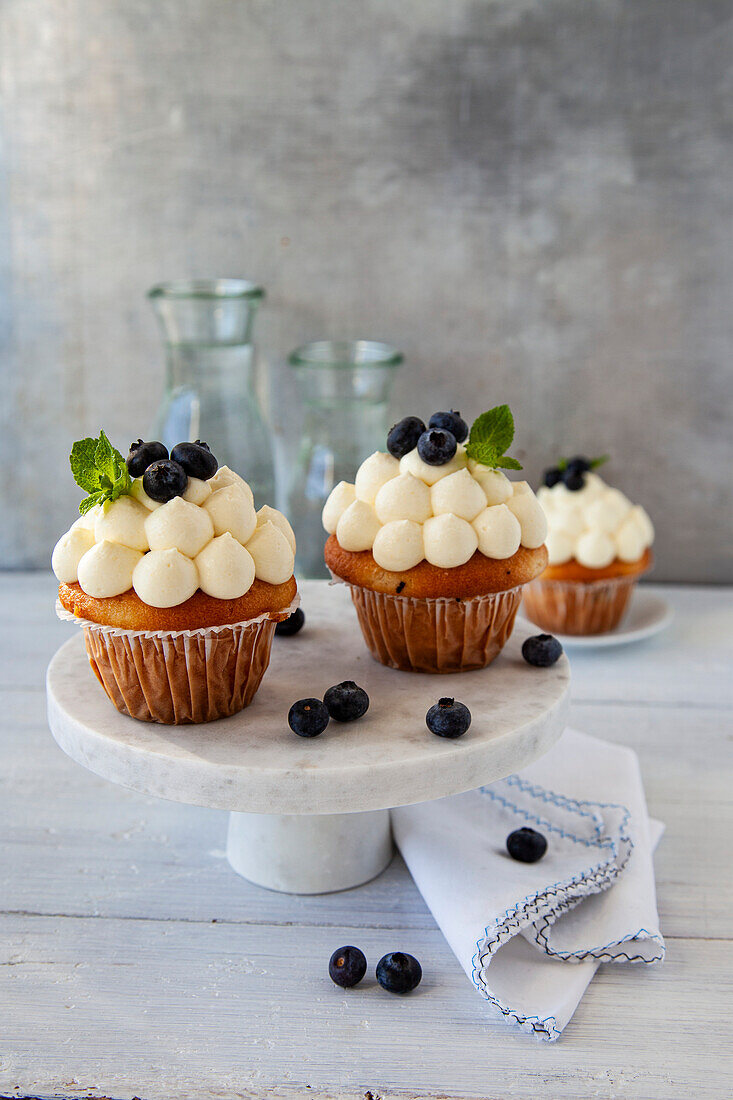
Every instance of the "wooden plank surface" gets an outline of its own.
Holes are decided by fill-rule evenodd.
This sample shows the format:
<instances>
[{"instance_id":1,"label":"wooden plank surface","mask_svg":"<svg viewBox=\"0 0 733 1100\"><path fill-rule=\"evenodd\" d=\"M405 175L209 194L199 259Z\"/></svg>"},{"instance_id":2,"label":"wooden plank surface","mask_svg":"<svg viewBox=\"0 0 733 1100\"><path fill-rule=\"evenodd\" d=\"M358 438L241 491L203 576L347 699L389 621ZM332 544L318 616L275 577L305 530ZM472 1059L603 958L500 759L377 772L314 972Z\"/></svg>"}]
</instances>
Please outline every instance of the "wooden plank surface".
<instances>
[{"instance_id":1,"label":"wooden plank surface","mask_svg":"<svg viewBox=\"0 0 733 1100\"><path fill-rule=\"evenodd\" d=\"M231 873L223 853L226 814L155 800L112 786L72 764L55 746L46 728L43 677L46 662L71 628L53 619L53 583L46 575L0 575L0 752L0 1095L212 1100L216 1097L457 1097L728 1097L733 1094L733 1070L726 1046L731 1000L733 882L722 840L733 832L730 686L733 591L660 588L674 602L678 618L666 635L613 653L573 655L573 722L587 732L633 746L640 755L650 810L668 826L657 856L659 906L669 957L659 968L603 967L559 1043L542 1045L499 1022L464 977L398 857L380 879L357 890L318 898L295 898L259 890ZM427 976L416 996L404 1001L384 995L373 983L361 991L339 991L324 974L333 947L357 941L372 960L393 947L415 950Z\"/></svg>"}]
</instances>

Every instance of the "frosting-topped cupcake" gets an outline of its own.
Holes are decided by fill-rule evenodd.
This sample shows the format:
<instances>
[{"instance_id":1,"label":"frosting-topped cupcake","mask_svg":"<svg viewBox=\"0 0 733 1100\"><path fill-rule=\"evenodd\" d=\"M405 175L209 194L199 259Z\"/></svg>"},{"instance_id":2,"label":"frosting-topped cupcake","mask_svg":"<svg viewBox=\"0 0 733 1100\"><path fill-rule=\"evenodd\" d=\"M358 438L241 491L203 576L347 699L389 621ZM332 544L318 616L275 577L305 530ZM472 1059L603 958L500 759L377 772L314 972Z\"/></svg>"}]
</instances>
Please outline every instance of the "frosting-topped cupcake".
<instances>
[{"instance_id":1,"label":"frosting-topped cupcake","mask_svg":"<svg viewBox=\"0 0 733 1100\"><path fill-rule=\"evenodd\" d=\"M513 437L513 421L507 406L500 406L478 418L471 431L457 412L434 414L427 428L417 417L404 418L389 434L387 452L376 452L363 461L352 484L341 481L330 494L323 511L323 524L329 536L324 554L334 576L349 583L367 642L376 658L395 667L439 671L482 667L495 657L511 631L521 586L543 571L547 560L543 543L547 529L545 515L527 481L511 482L500 467L521 469L519 463L504 454ZM408 601L421 601L419 632L412 628L418 606ZM450 610L437 606L437 601L450 601Z\"/></svg>"},{"instance_id":2,"label":"frosting-topped cupcake","mask_svg":"<svg viewBox=\"0 0 733 1100\"><path fill-rule=\"evenodd\" d=\"M627 605L635 582L652 564L651 547L655 536L652 522L642 506L633 504L620 490L610 486L594 471L605 459L589 460L579 456L547 470L537 496L547 516L548 528L547 540L548 566L542 575L525 593L525 606L528 616L546 629L562 633L579 634L606 632L617 625Z\"/></svg>"},{"instance_id":3,"label":"frosting-topped cupcake","mask_svg":"<svg viewBox=\"0 0 733 1100\"><path fill-rule=\"evenodd\" d=\"M169 455L161 443L136 442L125 461L101 432L99 440L88 439L75 443L70 460L76 481L89 495L80 507L81 515L57 543L52 556L62 608L84 624L88 652L98 675L117 707L138 717L163 721L198 721L233 713L250 701L267 666L274 625L289 615L298 591L293 577L295 538L285 516L265 504L256 512L252 491L238 474L217 462L205 443L181 443ZM216 638L209 651L216 654L221 691L213 689L214 663L204 659L198 668L190 645L167 647L167 658L154 661L149 653L145 675L159 675L158 692L141 691L136 663L124 659L124 644L114 631L155 632L158 637L144 639L162 654L160 643L167 633L190 632L191 636ZM174 685L185 674L185 705L175 695ZM117 639L117 662L111 660L109 649ZM96 631L91 623L114 630Z\"/></svg>"}]
</instances>

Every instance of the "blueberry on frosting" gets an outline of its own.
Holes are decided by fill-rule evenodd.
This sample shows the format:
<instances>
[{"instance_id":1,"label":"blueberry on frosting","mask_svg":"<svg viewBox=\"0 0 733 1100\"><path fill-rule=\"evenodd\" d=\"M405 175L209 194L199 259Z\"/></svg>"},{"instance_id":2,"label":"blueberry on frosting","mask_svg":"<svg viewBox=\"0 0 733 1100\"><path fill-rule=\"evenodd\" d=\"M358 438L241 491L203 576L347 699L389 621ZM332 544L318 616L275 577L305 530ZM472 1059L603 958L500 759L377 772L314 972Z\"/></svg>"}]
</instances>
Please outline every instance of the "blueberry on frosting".
<instances>
[{"instance_id":1,"label":"blueberry on frosting","mask_svg":"<svg viewBox=\"0 0 733 1100\"><path fill-rule=\"evenodd\" d=\"M404 418L392 427L387 438L387 449L392 456L398 459L402 458L416 447L420 436L426 431L424 422L416 416L409 416Z\"/></svg>"},{"instance_id":2,"label":"blueberry on frosting","mask_svg":"<svg viewBox=\"0 0 733 1100\"><path fill-rule=\"evenodd\" d=\"M178 462L171 460L159 460L147 467L143 475L143 487L146 494L153 500L159 502L166 502L182 494L186 489L188 478L186 472Z\"/></svg>"},{"instance_id":3,"label":"blueberry on frosting","mask_svg":"<svg viewBox=\"0 0 733 1100\"><path fill-rule=\"evenodd\" d=\"M197 440L193 442L182 442L176 445L171 452L170 458L179 463L183 468L188 476L203 480L207 480L216 474L218 467L218 463L207 444Z\"/></svg>"},{"instance_id":4,"label":"blueberry on frosting","mask_svg":"<svg viewBox=\"0 0 733 1100\"><path fill-rule=\"evenodd\" d=\"M424 463L434 466L442 466L451 461L457 450L457 444L456 437L448 430L431 428L425 431L418 440L417 446L418 454Z\"/></svg>"},{"instance_id":5,"label":"blueberry on frosting","mask_svg":"<svg viewBox=\"0 0 733 1100\"><path fill-rule=\"evenodd\" d=\"M127 468L132 477L139 477L143 475L148 466L157 461L168 459L169 455L166 447L159 441L144 442L140 437L136 442L131 443L126 461Z\"/></svg>"},{"instance_id":6,"label":"blueberry on frosting","mask_svg":"<svg viewBox=\"0 0 733 1100\"><path fill-rule=\"evenodd\" d=\"M429 421L428 427L443 429L449 431L455 438L458 443L464 442L467 438L469 434L469 429L467 424L458 411L451 410L448 412L437 412L432 415Z\"/></svg>"}]
</instances>

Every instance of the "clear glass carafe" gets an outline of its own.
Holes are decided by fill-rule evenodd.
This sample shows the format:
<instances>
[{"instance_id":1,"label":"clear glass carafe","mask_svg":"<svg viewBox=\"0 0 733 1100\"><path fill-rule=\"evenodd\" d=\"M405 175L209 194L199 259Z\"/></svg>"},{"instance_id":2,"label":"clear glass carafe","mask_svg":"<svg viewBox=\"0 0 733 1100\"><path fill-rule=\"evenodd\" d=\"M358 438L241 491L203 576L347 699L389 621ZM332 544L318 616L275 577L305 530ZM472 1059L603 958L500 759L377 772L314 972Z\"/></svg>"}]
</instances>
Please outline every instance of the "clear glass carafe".
<instances>
[{"instance_id":1,"label":"clear glass carafe","mask_svg":"<svg viewBox=\"0 0 733 1100\"><path fill-rule=\"evenodd\" d=\"M319 341L296 349L289 358L302 404L301 434L297 457L290 481L286 486L286 511L296 534L297 546L296 570L303 577L328 577L323 558L323 549L326 537L321 521L322 508L333 487L341 480L353 481L359 465L372 451L385 449L388 429L388 402L395 368L401 364L404 356L389 345L371 341Z\"/></svg>"},{"instance_id":2,"label":"clear glass carafe","mask_svg":"<svg viewBox=\"0 0 733 1100\"><path fill-rule=\"evenodd\" d=\"M265 292L261 287L240 279L174 281L153 287L148 295L161 327L166 349L166 391L154 422L152 438L160 439L169 449L179 441L201 439L208 443L220 465L227 465L246 479L254 492L257 506L274 503L274 470L271 436L255 393L255 352L252 333L257 310Z\"/></svg>"}]
</instances>

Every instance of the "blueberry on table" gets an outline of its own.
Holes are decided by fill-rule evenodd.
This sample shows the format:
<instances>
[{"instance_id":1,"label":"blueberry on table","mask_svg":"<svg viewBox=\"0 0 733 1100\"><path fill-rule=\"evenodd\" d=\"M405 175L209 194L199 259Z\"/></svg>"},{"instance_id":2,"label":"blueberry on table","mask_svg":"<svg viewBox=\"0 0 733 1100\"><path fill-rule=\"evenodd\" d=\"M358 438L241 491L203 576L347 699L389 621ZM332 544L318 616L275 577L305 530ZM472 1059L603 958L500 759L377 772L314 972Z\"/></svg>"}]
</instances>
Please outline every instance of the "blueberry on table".
<instances>
[{"instance_id":1,"label":"blueberry on table","mask_svg":"<svg viewBox=\"0 0 733 1100\"><path fill-rule=\"evenodd\" d=\"M549 634L540 634L526 639L522 646L522 655L526 662L536 667L550 667L559 659L563 652L562 644L553 636Z\"/></svg>"},{"instance_id":2,"label":"blueberry on table","mask_svg":"<svg viewBox=\"0 0 733 1100\"><path fill-rule=\"evenodd\" d=\"M143 475L148 466L157 461L168 459L168 450L161 442L157 441L144 442L141 438L130 445L129 453L126 459L126 464L131 477L139 477Z\"/></svg>"},{"instance_id":3,"label":"blueberry on table","mask_svg":"<svg viewBox=\"0 0 733 1100\"><path fill-rule=\"evenodd\" d=\"M584 487L585 483L585 477L583 472L566 470L563 476L563 482L566 488L570 491L578 491Z\"/></svg>"},{"instance_id":4,"label":"blueberry on table","mask_svg":"<svg viewBox=\"0 0 733 1100\"><path fill-rule=\"evenodd\" d=\"M182 466L174 460L161 460L152 463L145 471L143 478L143 488L148 497L157 502L164 503L185 492L189 478Z\"/></svg>"},{"instance_id":5,"label":"blueberry on table","mask_svg":"<svg viewBox=\"0 0 733 1100\"><path fill-rule=\"evenodd\" d=\"M345 681L337 685L331 687L326 691L323 701L331 718L340 722L348 722L356 720L365 714L369 706L369 698L367 692L353 681Z\"/></svg>"},{"instance_id":6,"label":"blueberry on table","mask_svg":"<svg viewBox=\"0 0 733 1100\"><path fill-rule=\"evenodd\" d=\"M275 631L276 635L285 637L292 636L299 632L303 626L305 621L305 616L303 610L299 607L286 619L276 624Z\"/></svg>"},{"instance_id":7,"label":"blueberry on table","mask_svg":"<svg viewBox=\"0 0 733 1100\"><path fill-rule=\"evenodd\" d=\"M367 962L365 955L359 948L352 946L343 946L335 951L330 958L328 970L331 978L334 983L344 988L349 988L358 984L366 974Z\"/></svg>"},{"instance_id":8,"label":"blueberry on table","mask_svg":"<svg viewBox=\"0 0 733 1100\"><path fill-rule=\"evenodd\" d=\"M309 738L317 736L325 730L329 722L329 713L324 703L316 698L305 698L295 702L291 707L288 714L288 724L293 731L300 736Z\"/></svg>"},{"instance_id":9,"label":"blueberry on table","mask_svg":"<svg viewBox=\"0 0 733 1100\"><path fill-rule=\"evenodd\" d=\"M543 484L550 489L560 482L563 478L562 471L557 467L553 467L544 470Z\"/></svg>"},{"instance_id":10,"label":"blueberry on table","mask_svg":"<svg viewBox=\"0 0 733 1100\"><path fill-rule=\"evenodd\" d=\"M469 431L468 425L457 411L451 410L448 412L437 412L431 416L428 427L442 429L449 431L455 438L458 443L462 442L468 437Z\"/></svg>"},{"instance_id":11,"label":"blueberry on table","mask_svg":"<svg viewBox=\"0 0 733 1100\"><path fill-rule=\"evenodd\" d=\"M506 847L511 858L517 861L527 863L535 863L543 857L547 850L547 841L544 835L530 827L522 827L509 834L506 840Z\"/></svg>"},{"instance_id":12,"label":"blueberry on table","mask_svg":"<svg viewBox=\"0 0 733 1100\"><path fill-rule=\"evenodd\" d=\"M218 463L207 444L197 440L193 442L180 442L172 449L170 457L181 465L189 477L193 477L203 480L207 480L214 476L218 468Z\"/></svg>"},{"instance_id":13,"label":"blueberry on table","mask_svg":"<svg viewBox=\"0 0 733 1100\"><path fill-rule=\"evenodd\" d=\"M438 466L446 464L455 456L457 448L456 438L451 432L444 429L433 429L425 430L418 440L417 447L419 456L427 465Z\"/></svg>"},{"instance_id":14,"label":"blueberry on table","mask_svg":"<svg viewBox=\"0 0 733 1100\"><path fill-rule=\"evenodd\" d=\"M466 733L471 723L471 713L467 706L449 697L443 697L427 711L426 723L429 730L438 736L449 739L455 739Z\"/></svg>"},{"instance_id":15,"label":"blueberry on table","mask_svg":"<svg viewBox=\"0 0 733 1100\"><path fill-rule=\"evenodd\" d=\"M425 431L425 424L419 417L409 416L404 418L392 427L387 438L387 449L392 456L398 459L402 458L416 447L419 438Z\"/></svg>"},{"instance_id":16,"label":"blueberry on table","mask_svg":"<svg viewBox=\"0 0 733 1100\"><path fill-rule=\"evenodd\" d=\"M382 957L377 965L376 972L377 981L388 992L402 994L412 991L420 983L422 976L422 969L420 964L414 956L399 951L386 954Z\"/></svg>"}]
</instances>

